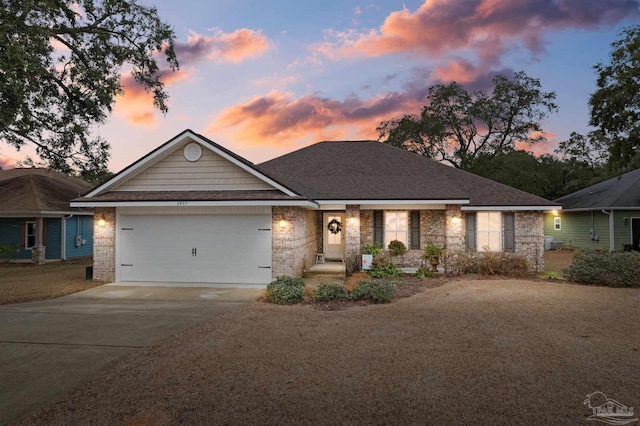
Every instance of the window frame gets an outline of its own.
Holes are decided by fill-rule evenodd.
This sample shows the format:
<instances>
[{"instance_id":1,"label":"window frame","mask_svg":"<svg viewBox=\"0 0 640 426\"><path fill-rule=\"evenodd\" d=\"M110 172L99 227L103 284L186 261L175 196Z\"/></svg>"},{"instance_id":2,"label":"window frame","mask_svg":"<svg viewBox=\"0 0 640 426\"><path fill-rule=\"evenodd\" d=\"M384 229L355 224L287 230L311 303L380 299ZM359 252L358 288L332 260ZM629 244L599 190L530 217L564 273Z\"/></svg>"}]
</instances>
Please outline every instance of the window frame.
<instances>
[{"instance_id":1,"label":"window frame","mask_svg":"<svg viewBox=\"0 0 640 426\"><path fill-rule=\"evenodd\" d=\"M25 249L30 250L34 247L36 246L37 237L36 232L36 221L25 221L25 226L24 243ZM33 238L33 245L29 245L29 237L32 236ZM30 224L32 227L32 234L29 233Z\"/></svg>"},{"instance_id":2,"label":"window frame","mask_svg":"<svg viewBox=\"0 0 640 426\"><path fill-rule=\"evenodd\" d=\"M385 251L392 240L387 241L387 233L394 232L396 233L396 240L403 242L405 246L409 247L409 234L410 230L409 221L409 211L401 210L385 210L383 213L383 232L382 230L384 247ZM405 218L405 230L398 229L398 221L397 214L404 214ZM395 227L393 228L387 226L387 215L391 214L396 215L395 223ZM404 234L404 241L397 238L398 234Z\"/></svg>"},{"instance_id":3,"label":"window frame","mask_svg":"<svg viewBox=\"0 0 640 426\"><path fill-rule=\"evenodd\" d=\"M561 231L561 217L554 217L553 227L554 231Z\"/></svg>"},{"instance_id":4,"label":"window frame","mask_svg":"<svg viewBox=\"0 0 640 426\"><path fill-rule=\"evenodd\" d=\"M479 252L502 252L504 243L503 240L504 236L503 221L503 216L501 211L478 211L476 214L476 250ZM481 235L486 233L488 242L491 242L490 236L497 234L498 248L493 248L489 245L486 251L481 244ZM491 223L491 215L498 215L499 219L498 229L491 229L490 225ZM483 229L481 215L488 215L488 219L489 229Z\"/></svg>"}]
</instances>

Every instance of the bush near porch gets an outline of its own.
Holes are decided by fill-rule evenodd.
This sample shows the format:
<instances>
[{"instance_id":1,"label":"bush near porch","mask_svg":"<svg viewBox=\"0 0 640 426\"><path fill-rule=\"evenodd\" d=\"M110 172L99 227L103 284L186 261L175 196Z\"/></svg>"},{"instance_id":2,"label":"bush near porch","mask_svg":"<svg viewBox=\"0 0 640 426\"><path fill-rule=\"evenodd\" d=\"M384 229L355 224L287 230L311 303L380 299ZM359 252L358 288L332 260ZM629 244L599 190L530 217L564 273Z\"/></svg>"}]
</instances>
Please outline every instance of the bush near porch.
<instances>
[{"instance_id":1,"label":"bush near porch","mask_svg":"<svg viewBox=\"0 0 640 426\"><path fill-rule=\"evenodd\" d=\"M591 250L579 250L574 253L573 261L569 267L563 271L569 280L581 284L596 285L612 287L640 287L640 253L636 252L599 252Z\"/></svg>"}]
</instances>

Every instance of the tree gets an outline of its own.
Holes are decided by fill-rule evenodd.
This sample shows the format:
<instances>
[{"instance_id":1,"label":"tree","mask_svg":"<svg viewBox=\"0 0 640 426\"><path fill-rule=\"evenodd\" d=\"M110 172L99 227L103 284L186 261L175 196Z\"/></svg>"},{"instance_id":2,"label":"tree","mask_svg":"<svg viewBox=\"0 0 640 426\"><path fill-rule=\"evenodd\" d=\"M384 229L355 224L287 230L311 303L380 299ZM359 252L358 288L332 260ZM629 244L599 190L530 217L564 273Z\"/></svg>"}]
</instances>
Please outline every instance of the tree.
<instances>
[{"instance_id":1,"label":"tree","mask_svg":"<svg viewBox=\"0 0 640 426\"><path fill-rule=\"evenodd\" d=\"M175 34L169 25L161 21L155 8L141 5L135 0L0 0L0 140L18 149L30 143L35 145L37 154L51 167L66 172L73 171L99 173L106 170L109 145L103 139L91 137L90 133L93 127L104 122L111 110L116 96L122 93L121 74L125 69L130 72L136 82L153 95L154 105L165 114L167 96L161 78L163 72L177 70L178 64L174 49ZM161 70L156 60L163 55L167 58L167 68Z\"/></svg>"},{"instance_id":2,"label":"tree","mask_svg":"<svg viewBox=\"0 0 640 426\"><path fill-rule=\"evenodd\" d=\"M516 72L512 79L502 76L496 76L493 80L493 89L491 94L481 91L469 93L459 84L455 82L445 85L440 84L428 88L427 103L420 115L406 115L399 119L382 122L378 128L379 139L386 143L406 149L432 159L445 162L462 169L469 169L481 154L491 158L515 150L515 142L536 143L546 141L540 122L551 113L557 110L554 92L542 92L539 80L529 77L523 72Z\"/></svg>"},{"instance_id":3,"label":"tree","mask_svg":"<svg viewBox=\"0 0 640 426\"><path fill-rule=\"evenodd\" d=\"M640 157L640 80L639 76L640 64L640 25L624 28L619 39L612 43L612 50L609 64L599 63L594 67L597 73L597 89L591 96L589 102L591 115L590 124L598 128L608 145L609 157L609 165L614 169L621 169L633 162L639 163Z\"/></svg>"}]
</instances>

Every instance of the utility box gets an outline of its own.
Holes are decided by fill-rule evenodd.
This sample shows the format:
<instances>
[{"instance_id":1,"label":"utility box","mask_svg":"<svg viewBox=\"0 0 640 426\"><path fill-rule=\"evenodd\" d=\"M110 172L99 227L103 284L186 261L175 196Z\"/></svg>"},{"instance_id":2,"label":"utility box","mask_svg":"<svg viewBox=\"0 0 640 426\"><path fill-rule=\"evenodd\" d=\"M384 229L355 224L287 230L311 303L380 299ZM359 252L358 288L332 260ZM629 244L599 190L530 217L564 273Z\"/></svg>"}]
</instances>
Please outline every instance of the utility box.
<instances>
[{"instance_id":1,"label":"utility box","mask_svg":"<svg viewBox=\"0 0 640 426\"><path fill-rule=\"evenodd\" d=\"M551 250L552 248L552 246L553 236L544 236L544 249L547 250Z\"/></svg>"}]
</instances>

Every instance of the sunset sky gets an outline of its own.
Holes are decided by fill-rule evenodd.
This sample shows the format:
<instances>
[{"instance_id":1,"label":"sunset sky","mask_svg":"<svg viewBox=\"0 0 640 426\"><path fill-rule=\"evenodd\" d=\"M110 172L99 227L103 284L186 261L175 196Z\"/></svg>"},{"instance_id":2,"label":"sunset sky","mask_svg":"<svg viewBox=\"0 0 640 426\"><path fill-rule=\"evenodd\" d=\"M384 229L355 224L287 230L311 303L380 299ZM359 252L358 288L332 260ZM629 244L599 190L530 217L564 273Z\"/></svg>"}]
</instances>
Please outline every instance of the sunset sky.
<instances>
[{"instance_id":1,"label":"sunset sky","mask_svg":"<svg viewBox=\"0 0 640 426\"><path fill-rule=\"evenodd\" d=\"M574 130L586 132L588 120L587 98L595 88L594 63L607 60L611 43L625 26L639 22L640 0L470 0L343 1L159 0L142 2L157 6L160 16L174 26L178 39L176 48L181 70L165 79L170 96L167 116L152 109L151 98L124 79L126 94L117 100L111 120L95 131L112 144L110 169L116 172L188 127L256 163L322 140L377 139L376 126L383 120L420 111L428 85L456 81L472 89L488 89L492 76L522 70L541 81L544 91L556 91L560 111L544 122L549 142L535 151L551 151ZM22 158L29 150L18 153L2 144L0 158L5 163Z\"/></svg>"}]
</instances>

